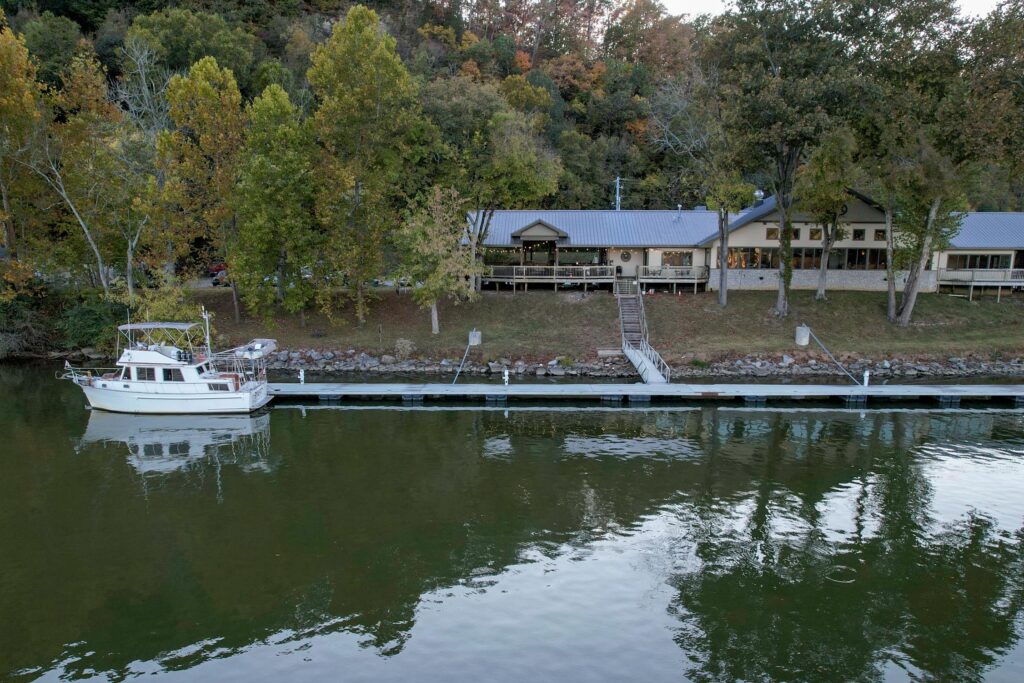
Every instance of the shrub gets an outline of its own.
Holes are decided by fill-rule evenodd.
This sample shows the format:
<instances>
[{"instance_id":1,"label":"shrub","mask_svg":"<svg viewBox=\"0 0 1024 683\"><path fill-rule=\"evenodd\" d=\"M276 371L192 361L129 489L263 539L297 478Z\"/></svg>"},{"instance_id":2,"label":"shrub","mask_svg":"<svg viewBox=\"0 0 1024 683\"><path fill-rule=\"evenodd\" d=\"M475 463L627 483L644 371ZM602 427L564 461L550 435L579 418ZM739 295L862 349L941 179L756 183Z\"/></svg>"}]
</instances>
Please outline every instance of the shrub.
<instances>
[{"instance_id":1,"label":"shrub","mask_svg":"<svg viewBox=\"0 0 1024 683\"><path fill-rule=\"evenodd\" d=\"M126 321L128 310L124 305L104 298L87 295L85 299L66 302L59 324L63 347L71 349L91 347L104 352L112 352L116 345L116 326Z\"/></svg>"},{"instance_id":2,"label":"shrub","mask_svg":"<svg viewBox=\"0 0 1024 683\"><path fill-rule=\"evenodd\" d=\"M20 353L35 349L39 350L47 348L51 335L45 314L35 302L27 298L17 298L6 300L0 300L0 360L11 354Z\"/></svg>"},{"instance_id":3,"label":"shrub","mask_svg":"<svg viewBox=\"0 0 1024 683\"><path fill-rule=\"evenodd\" d=\"M396 357L401 360L407 360L416 350L416 346L414 342L410 340L402 338L396 339L394 350Z\"/></svg>"}]
</instances>

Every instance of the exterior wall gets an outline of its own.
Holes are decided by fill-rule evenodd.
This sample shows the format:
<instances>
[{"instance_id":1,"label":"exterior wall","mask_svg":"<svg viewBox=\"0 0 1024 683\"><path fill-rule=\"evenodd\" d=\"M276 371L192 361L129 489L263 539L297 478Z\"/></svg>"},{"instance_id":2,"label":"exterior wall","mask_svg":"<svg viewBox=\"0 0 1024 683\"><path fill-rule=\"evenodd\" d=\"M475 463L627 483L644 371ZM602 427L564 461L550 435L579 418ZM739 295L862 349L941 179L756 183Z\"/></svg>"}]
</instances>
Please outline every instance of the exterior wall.
<instances>
[{"instance_id":1,"label":"exterior wall","mask_svg":"<svg viewBox=\"0 0 1024 683\"><path fill-rule=\"evenodd\" d=\"M827 285L829 291L887 291L886 271L882 270L829 270ZM776 269L730 269L728 275L729 288L737 290L778 290L779 274ZM792 288L796 290L814 290L818 286L818 270L793 270ZM933 292L937 290L935 270L929 270L922 274L920 292ZM719 273L718 268L712 268L708 285L708 290L717 290ZM902 290L907 278L907 271L897 271L897 289Z\"/></svg>"},{"instance_id":2,"label":"exterior wall","mask_svg":"<svg viewBox=\"0 0 1024 683\"><path fill-rule=\"evenodd\" d=\"M637 267L644 264L644 249L640 248L631 248L609 247L606 252L608 264L612 266L621 266L621 275L624 277L635 277L637 273ZM628 262L622 260L622 252L629 252L631 256Z\"/></svg>"},{"instance_id":3,"label":"exterior wall","mask_svg":"<svg viewBox=\"0 0 1024 683\"><path fill-rule=\"evenodd\" d=\"M742 227L729 235L729 248L745 247L779 248L778 240L765 237L768 228L778 228L778 221L757 221ZM884 229L884 223L864 221L849 224L845 227L846 238L835 243L834 248L841 249L845 248L860 249L870 248L884 249L886 245L885 240L875 240L874 230ZM810 240L810 230L819 226L811 222L794 221L794 227L801 230L801 239L792 241L792 247L821 248L821 240ZM854 229L864 229L866 239L855 242L852 238ZM711 248L711 263L717 263L718 253L718 240L716 239Z\"/></svg>"}]
</instances>

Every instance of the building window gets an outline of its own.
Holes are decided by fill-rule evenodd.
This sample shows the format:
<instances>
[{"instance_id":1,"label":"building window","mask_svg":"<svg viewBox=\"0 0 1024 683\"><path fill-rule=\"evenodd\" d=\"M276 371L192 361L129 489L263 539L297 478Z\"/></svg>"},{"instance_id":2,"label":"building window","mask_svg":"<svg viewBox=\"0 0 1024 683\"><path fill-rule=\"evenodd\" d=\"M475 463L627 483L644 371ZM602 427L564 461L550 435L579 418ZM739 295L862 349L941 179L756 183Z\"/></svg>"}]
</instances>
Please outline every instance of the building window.
<instances>
[{"instance_id":1,"label":"building window","mask_svg":"<svg viewBox=\"0 0 1024 683\"><path fill-rule=\"evenodd\" d=\"M730 248L727 261L730 268L741 269L769 269L778 268L779 262L778 249L744 247L746 248Z\"/></svg>"},{"instance_id":2,"label":"building window","mask_svg":"<svg viewBox=\"0 0 1024 683\"><path fill-rule=\"evenodd\" d=\"M156 381L156 377L155 368L147 367L134 367L135 381Z\"/></svg>"},{"instance_id":3,"label":"building window","mask_svg":"<svg viewBox=\"0 0 1024 683\"><path fill-rule=\"evenodd\" d=\"M886 229L874 229L874 240L877 241L882 241L882 242L886 241Z\"/></svg>"},{"instance_id":4,"label":"building window","mask_svg":"<svg viewBox=\"0 0 1024 683\"><path fill-rule=\"evenodd\" d=\"M692 266L693 254L687 251L666 251L662 253L662 265L674 267L687 267Z\"/></svg>"},{"instance_id":5,"label":"building window","mask_svg":"<svg viewBox=\"0 0 1024 683\"><path fill-rule=\"evenodd\" d=\"M994 269L1008 269L1010 266L1010 256L1006 254L958 254L949 256L947 263L947 269L979 269L983 270Z\"/></svg>"},{"instance_id":6,"label":"building window","mask_svg":"<svg viewBox=\"0 0 1024 683\"><path fill-rule=\"evenodd\" d=\"M174 368L165 368L163 371L163 382L183 382L184 378L180 369Z\"/></svg>"},{"instance_id":7,"label":"building window","mask_svg":"<svg viewBox=\"0 0 1024 683\"><path fill-rule=\"evenodd\" d=\"M210 391L225 392L229 391L229 388L227 384L217 383L209 383L208 387Z\"/></svg>"},{"instance_id":8,"label":"building window","mask_svg":"<svg viewBox=\"0 0 1024 683\"><path fill-rule=\"evenodd\" d=\"M809 235L811 240L816 241L822 241L823 235L822 228L810 228Z\"/></svg>"},{"instance_id":9,"label":"building window","mask_svg":"<svg viewBox=\"0 0 1024 683\"><path fill-rule=\"evenodd\" d=\"M798 242L801 238L801 229L799 228L794 228L792 232L793 234L792 239Z\"/></svg>"},{"instance_id":10,"label":"building window","mask_svg":"<svg viewBox=\"0 0 1024 683\"><path fill-rule=\"evenodd\" d=\"M854 229L852 232L852 237L853 241L865 241L865 229Z\"/></svg>"},{"instance_id":11,"label":"building window","mask_svg":"<svg viewBox=\"0 0 1024 683\"><path fill-rule=\"evenodd\" d=\"M766 228L765 235L767 240L779 240L779 228L775 227Z\"/></svg>"}]
</instances>

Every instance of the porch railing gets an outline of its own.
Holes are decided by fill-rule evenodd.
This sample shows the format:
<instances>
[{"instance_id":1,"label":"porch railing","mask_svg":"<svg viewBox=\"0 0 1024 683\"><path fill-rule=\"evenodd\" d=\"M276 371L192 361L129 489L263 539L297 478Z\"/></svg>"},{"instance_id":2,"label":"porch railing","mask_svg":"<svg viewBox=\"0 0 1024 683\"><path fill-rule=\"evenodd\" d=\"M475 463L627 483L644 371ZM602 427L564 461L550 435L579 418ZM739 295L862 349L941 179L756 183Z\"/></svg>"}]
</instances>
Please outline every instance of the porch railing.
<instances>
[{"instance_id":1,"label":"porch railing","mask_svg":"<svg viewBox=\"0 0 1024 683\"><path fill-rule=\"evenodd\" d=\"M938 282L943 283L993 283L1024 284L1024 269L940 269L938 273Z\"/></svg>"},{"instance_id":2,"label":"porch railing","mask_svg":"<svg viewBox=\"0 0 1024 683\"><path fill-rule=\"evenodd\" d=\"M638 276L640 280L650 281L654 280L698 282L708 281L710 269L706 266L665 266L640 266L638 270Z\"/></svg>"},{"instance_id":3,"label":"porch railing","mask_svg":"<svg viewBox=\"0 0 1024 683\"><path fill-rule=\"evenodd\" d=\"M609 281L615 278L615 266L535 266L496 265L488 267L484 279L494 280L525 281L588 282L603 280Z\"/></svg>"}]
</instances>

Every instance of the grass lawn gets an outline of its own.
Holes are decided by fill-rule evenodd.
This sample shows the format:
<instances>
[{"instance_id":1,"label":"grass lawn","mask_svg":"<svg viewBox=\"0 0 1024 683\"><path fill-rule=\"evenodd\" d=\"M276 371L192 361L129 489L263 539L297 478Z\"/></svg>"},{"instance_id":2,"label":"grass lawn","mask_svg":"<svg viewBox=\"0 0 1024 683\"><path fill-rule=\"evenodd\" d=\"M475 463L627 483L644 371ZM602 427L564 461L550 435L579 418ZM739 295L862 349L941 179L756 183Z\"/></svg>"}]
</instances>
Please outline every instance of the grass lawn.
<instances>
[{"instance_id":1,"label":"grass lawn","mask_svg":"<svg viewBox=\"0 0 1024 683\"><path fill-rule=\"evenodd\" d=\"M396 339L403 338L416 343L417 354L432 358L460 357L465 349L468 331L474 326L482 332L483 340L481 351L485 359L509 358L547 361L560 354L581 360L595 357L597 348L619 348L620 338L616 299L606 292L582 296L577 292L483 293L478 301L456 305L442 301L439 313L441 334L431 335L429 309L419 308L408 294L398 295L392 290L381 290L377 301L372 302L367 322L360 327L356 323L350 306L336 312L332 321L317 313L308 314L305 328L300 326L298 316L283 314L276 316L271 325L243 313L242 324L234 323L230 292L226 289L196 290L196 298L216 314L215 326L219 334L226 334L233 343L242 343L256 337L274 337L283 348L353 349L375 353L394 353Z\"/></svg>"},{"instance_id":2,"label":"grass lawn","mask_svg":"<svg viewBox=\"0 0 1024 683\"><path fill-rule=\"evenodd\" d=\"M758 353L778 353L794 350L794 328L806 322L834 352L877 356L894 355L1018 355L1024 352L1024 297L1004 297L1002 304L988 298L973 302L944 295L926 294L919 296L913 326L904 330L885 322L885 293L833 292L827 302L813 302L813 292L793 292L791 317L781 320L771 314L775 292L731 292L727 309L719 309L714 293L654 294L644 298L652 341L670 363L696 356L704 360ZM320 314L309 314L304 329L296 316L279 314L270 325L246 315L241 324L234 324L228 289L197 290L196 297L215 313L218 332L239 343L261 336L275 337L284 348L356 349L373 353L392 353L399 337L415 342L418 355L436 358L461 356L469 328L476 327L483 332L483 358L546 360L562 355L582 360L595 358L597 349L620 347L616 301L608 292L591 293L538 291L516 294L487 292L475 303L455 305L445 301L440 309L441 335L430 335L429 311L419 308L409 296L381 290L363 327L355 324L350 307L336 312L333 322Z\"/></svg>"},{"instance_id":3,"label":"grass lawn","mask_svg":"<svg viewBox=\"0 0 1024 683\"><path fill-rule=\"evenodd\" d=\"M1004 297L1001 304L989 298L972 302L942 294L923 294L919 296L911 326L905 329L889 324L885 319L886 295L880 292L832 292L827 302L815 302L811 291L792 292L790 317L780 320L771 314L776 292L729 292L729 304L725 310L718 306L715 292L675 296L668 294L649 295L645 300L649 328L653 344L670 362L683 353L697 353L712 357L736 353L774 352L791 351L794 347L795 326L805 322L835 353L853 353L873 356L894 355L934 355L942 357L967 353L1016 355L1024 351L1024 299Z\"/></svg>"}]
</instances>

